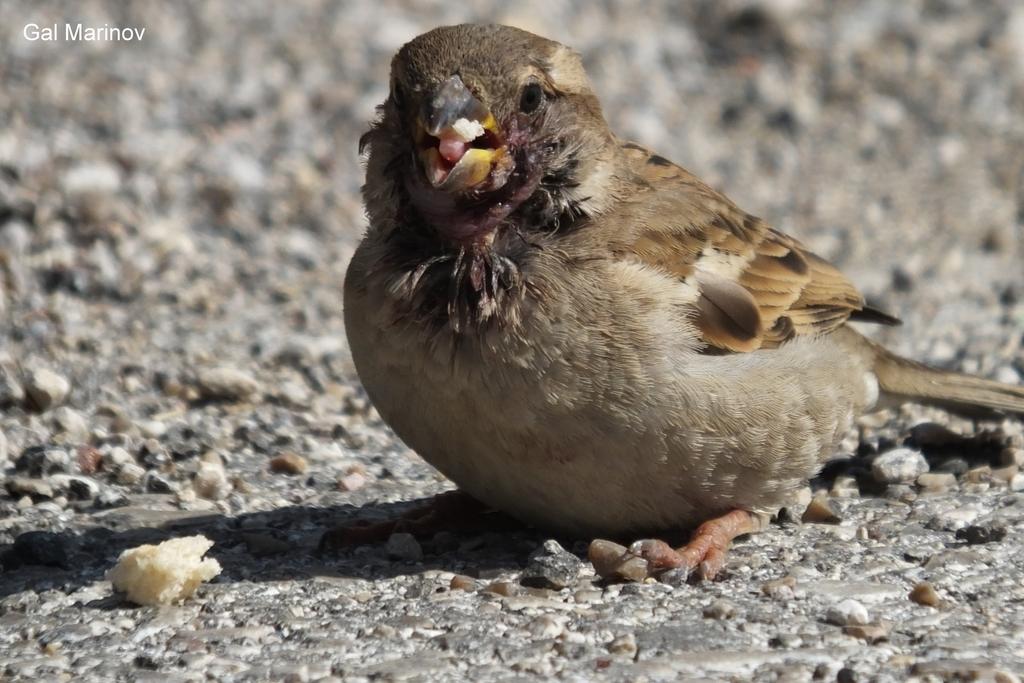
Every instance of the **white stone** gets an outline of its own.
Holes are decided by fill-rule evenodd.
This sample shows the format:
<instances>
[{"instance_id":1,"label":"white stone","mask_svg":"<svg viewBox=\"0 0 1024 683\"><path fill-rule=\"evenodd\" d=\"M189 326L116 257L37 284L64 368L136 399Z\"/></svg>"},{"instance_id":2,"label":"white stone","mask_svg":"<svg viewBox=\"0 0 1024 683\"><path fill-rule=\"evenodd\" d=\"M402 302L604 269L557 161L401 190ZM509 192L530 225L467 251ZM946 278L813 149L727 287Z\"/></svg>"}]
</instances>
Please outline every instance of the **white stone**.
<instances>
[{"instance_id":1,"label":"white stone","mask_svg":"<svg viewBox=\"0 0 1024 683\"><path fill-rule=\"evenodd\" d=\"M117 191L121 184L120 174L114 166L103 163L85 163L73 167L64 174L62 185L65 192L70 195L91 194L111 194Z\"/></svg>"},{"instance_id":2,"label":"white stone","mask_svg":"<svg viewBox=\"0 0 1024 683\"><path fill-rule=\"evenodd\" d=\"M204 462L199 465L198 471L193 481L193 488L200 497L210 500L220 500L225 498L231 493L232 487L227 477L223 466L217 463Z\"/></svg>"},{"instance_id":3,"label":"white stone","mask_svg":"<svg viewBox=\"0 0 1024 683\"><path fill-rule=\"evenodd\" d=\"M856 600L850 599L845 599L829 608L825 619L830 623L842 626L855 625L864 625L870 623L870 617L866 608L863 604Z\"/></svg>"},{"instance_id":4,"label":"white stone","mask_svg":"<svg viewBox=\"0 0 1024 683\"><path fill-rule=\"evenodd\" d=\"M239 400L244 399L260 391L260 385L252 376L245 372L234 368L227 367L205 368L199 372L197 378L200 390L204 397L211 399Z\"/></svg>"},{"instance_id":5,"label":"white stone","mask_svg":"<svg viewBox=\"0 0 1024 683\"><path fill-rule=\"evenodd\" d=\"M923 455L919 452L908 448L898 448L876 456L872 463L872 474L877 481L890 484L907 483L914 483L920 475L929 471L929 466Z\"/></svg>"},{"instance_id":6,"label":"white stone","mask_svg":"<svg viewBox=\"0 0 1024 683\"><path fill-rule=\"evenodd\" d=\"M85 441L89 435L89 428L85 419L81 414L69 407L63 406L57 409L54 413L54 422L62 432L72 439L79 441Z\"/></svg>"},{"instance_id":7,"label":"white stone","mask_svg":"<svg viewBox=\"0 0 1024 683\"><path fill-rule=\"evenodd\" d=\"M30 373L26 387L29 397L35 406L41 410L47 410L63 402L69 394L71 387L70 382L64 377L44 368L37 368Z\"/></svg>"}]
</instances>

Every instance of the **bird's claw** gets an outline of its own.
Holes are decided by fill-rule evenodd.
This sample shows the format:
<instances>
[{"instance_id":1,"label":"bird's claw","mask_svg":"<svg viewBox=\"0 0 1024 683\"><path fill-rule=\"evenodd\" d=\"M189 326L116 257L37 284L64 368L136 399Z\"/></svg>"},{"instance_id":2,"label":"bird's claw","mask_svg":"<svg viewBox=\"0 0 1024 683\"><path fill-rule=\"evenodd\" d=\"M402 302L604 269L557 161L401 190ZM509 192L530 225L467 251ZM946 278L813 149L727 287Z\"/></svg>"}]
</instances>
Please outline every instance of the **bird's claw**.
<instances>
[{"instance_id":1,"label":"bird's claw","mask_svg":"<svg viewBox=\"0 0 1024 683\"><path fill-rule=\"evenodd\" d=\"M591 543L588 554L597 574L603 578L630 581L641 581L653 577L665 583L676 585L688 582L692 576L706 581L715 579L724 567L729 546L734 537L756 530L755 517L745 510L733 510L720 517L714 518L699 526L687 544L677 550L659 539L644 539L636 541L627 548L613 542L599 539Z\"/></svg>"}]
</instances>

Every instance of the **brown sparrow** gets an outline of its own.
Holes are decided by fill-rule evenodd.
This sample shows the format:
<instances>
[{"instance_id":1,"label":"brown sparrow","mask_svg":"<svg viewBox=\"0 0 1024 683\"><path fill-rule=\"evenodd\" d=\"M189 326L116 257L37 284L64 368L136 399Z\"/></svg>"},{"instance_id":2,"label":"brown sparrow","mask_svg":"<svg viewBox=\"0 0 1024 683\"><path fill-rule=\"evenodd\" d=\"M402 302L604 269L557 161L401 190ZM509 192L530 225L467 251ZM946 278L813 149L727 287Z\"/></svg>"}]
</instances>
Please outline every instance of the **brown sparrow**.
<instances>
[{"instance_id":1,"label":"brown sparrow","mask_svg":"<svg viewBox=\"0 0 1024 683\"><path fill-rule=\"evenodd\" d=\"M574 535L630 537L698 526L688 545L675 551L659 540L638 541L627 555L645 560L652 574L671 568L714 576L733 537L754 531L813 476L860 413L884 400L924 402L967 412L1024 412L1024 389L933 369L896 356L855 332L849 321L894 325L898 320L866 305L860 293L837 269L665 158L611 133L577 54L557 42L497 24L437 28L404 45L392 62L390 93L359 147L369 152L364 197L370 225L348 268L344 291L345 321L355 366L375 407L401 439L475 499L539 527Z\"/></svg>"}]
</instances>

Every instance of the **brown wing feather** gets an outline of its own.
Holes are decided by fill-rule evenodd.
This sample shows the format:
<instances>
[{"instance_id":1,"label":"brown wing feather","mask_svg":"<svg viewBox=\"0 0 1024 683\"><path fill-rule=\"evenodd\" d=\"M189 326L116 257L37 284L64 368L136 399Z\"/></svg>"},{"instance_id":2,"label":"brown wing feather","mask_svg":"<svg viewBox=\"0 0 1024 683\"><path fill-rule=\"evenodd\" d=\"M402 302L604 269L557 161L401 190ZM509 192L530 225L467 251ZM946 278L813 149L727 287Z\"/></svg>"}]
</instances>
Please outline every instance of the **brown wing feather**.
<instances>
[{"instance_id":1,"label":"brown wing feather","mask_svg":"<svg viewBox=\"0 0 1024 683\"><path fill-rule=\"evenodd\" d=\"M835 267L806 249L801 243L746 213L684 169L634 143L625 143L621 149L638 177L651 190L636 204L651 208L651 214L641 216L628 251L643 262L689 282L696 282L699 293L694 305L694 321L710 351L747 352L762 348L773 348L794 336L822 334L833 331L850 319L896 325L899 320L866 305L862 295Z\"/></svg>"}]
</instances>

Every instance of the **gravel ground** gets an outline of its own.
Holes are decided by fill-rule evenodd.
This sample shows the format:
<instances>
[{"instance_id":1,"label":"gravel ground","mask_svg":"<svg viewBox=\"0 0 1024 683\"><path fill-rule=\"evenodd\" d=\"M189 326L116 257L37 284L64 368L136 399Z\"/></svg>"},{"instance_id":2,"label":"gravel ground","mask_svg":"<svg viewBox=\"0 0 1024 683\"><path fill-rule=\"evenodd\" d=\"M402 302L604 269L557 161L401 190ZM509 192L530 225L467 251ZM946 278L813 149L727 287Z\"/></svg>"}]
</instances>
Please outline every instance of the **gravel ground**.
<instances>
[{"instance_id":1,"label":"gravel ground","mask_svg":"<svg viewBox=\"0 0 1024 683\"><path fill-rule=\"evenodd\" d=\"M736 544L724 581L696 586L598 583L592 570L526 529L412 541L404 536L334 555L317 555L318 535L337 523L389 517L451 486L392 435L366 401L348 357L339 304L344 268L363 227L356 140L385 94L389 56L404 41L435 24L497 19L558 38L582 51L614 128L680 162L843 267L874 302L902 316L906 325L880 334L893 349L933 363L1018 383L1024 375L1024 7L1019 2L740 0L649 4L534 1L378 2L201 3L41 2L22 0L0 6L0 680L660 680L1017 681L1024 664L1024 457L1020 422L976 424L918 407L867 416L816 482L816 502L786 511L770 531ZM178 607L134 607L113 594L103 575L126 547L198 532L210 538L224 573ZM26 41L23 27L68 22L147 28L141 43L77 43ZM586 539L559 539L563 547L583 557Z\"/></svg>"}]
</instances>

